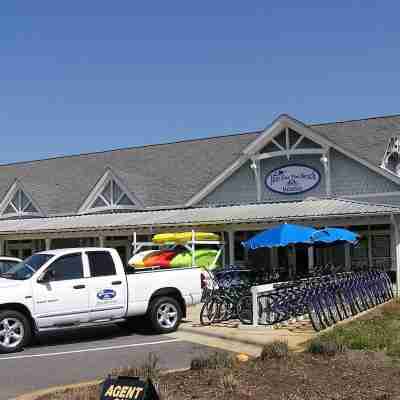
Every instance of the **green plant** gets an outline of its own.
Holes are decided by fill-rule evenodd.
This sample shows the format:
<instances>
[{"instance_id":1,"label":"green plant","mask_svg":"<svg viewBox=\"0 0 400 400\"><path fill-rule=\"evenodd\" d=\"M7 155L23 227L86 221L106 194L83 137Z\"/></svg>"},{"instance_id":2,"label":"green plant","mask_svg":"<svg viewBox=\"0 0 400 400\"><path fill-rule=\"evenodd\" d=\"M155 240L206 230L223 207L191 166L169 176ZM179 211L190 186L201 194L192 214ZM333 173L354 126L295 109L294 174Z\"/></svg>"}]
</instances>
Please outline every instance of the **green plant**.
<instances>
[{"instance_id":1,"label":"green plant","mask_svg":"<svg viewBox=\"0 0 400 400\"><path fill-rule=\"evenodd\" d=\"M149 353L147 359L138 367L134 366L130 366L118 368L111 371L111 375L118 376L140 377L141 379L145 379L149 378L154 381L156 381L159 379L161 370L159 367L159 360L158 356L153 353Z\"/></svg>"},{"instance_id":2,"label":"green plant","mask_svg":"<svg viewBox=\"0 0 400 400\"><path fill-rule=\"evenodd\" d=\"M278 340L267 344L263 347L262 351L260 356L261 360L274 359L286 359L289 355L289 349L287 341L284 341Z\"/></svg>"},{"instance_id":3,"label":"green plant","mask_svg":"<svg viewBox=\"0 0 400 400\"><path fill-rule=\"evenodd\" d=\"M343 344L336 342L332 340L322 340L318 338L310 341L307 348L307 352L314 354L317 354L329 356L333 356L346 350L345 346Z\"/></svg>"},{"instance_id":4,"label":"green plant","mask_svg":"<svg viewBox=\"0 0 400 400\"><path fill-rule=\"evenodd\" d=\"M239 381L238 380L231 371L230 373L224 374L221 378L221 386L222 386L224 390L232 392L233 391L237 389L240 385Z\"/></svg>"}]
</instances>

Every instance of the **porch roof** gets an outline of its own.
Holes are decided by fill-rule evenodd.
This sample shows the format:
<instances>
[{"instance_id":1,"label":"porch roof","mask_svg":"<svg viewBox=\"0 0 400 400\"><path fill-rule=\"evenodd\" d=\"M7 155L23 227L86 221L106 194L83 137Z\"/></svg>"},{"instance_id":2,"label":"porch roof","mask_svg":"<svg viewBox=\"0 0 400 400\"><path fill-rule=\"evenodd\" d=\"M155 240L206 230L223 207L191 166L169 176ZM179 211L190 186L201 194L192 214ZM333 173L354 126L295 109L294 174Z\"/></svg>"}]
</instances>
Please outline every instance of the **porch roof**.
<instances>
[{"instance_id":1,"label":"porch roof","mask_svg":"<svg viewBox=\"0 0 400 400\"><path fill-rule=\"evenodd\" d=\"M323 219L341 217L388 216L395 214L400 214L400 207L384 205L376 205L344 199L330 198L326 199L310 199L301 201L210 207L122 213L84 215L44 218L35 218L19 220L0 220L0 236L11 235L46 233L74 232L127 229L156 229L180 227L250 223L275 223L313 219Z\"/></svg>"}]
</instances>

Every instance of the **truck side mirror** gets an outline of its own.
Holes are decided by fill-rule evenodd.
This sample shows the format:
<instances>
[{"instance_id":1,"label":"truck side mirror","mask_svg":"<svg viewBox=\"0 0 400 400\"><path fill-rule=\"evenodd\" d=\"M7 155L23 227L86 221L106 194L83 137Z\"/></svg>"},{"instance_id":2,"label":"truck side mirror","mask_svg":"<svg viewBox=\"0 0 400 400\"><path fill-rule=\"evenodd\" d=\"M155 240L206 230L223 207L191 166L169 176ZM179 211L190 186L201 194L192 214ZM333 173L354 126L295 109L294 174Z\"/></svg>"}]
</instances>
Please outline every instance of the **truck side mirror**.
<instances>
[{"instance_id":1,"label":"truck side mirror","mask_svg":"<svg viewBox=\"0 0 400 400\"><path fill-rule=\"evenodd\" d=\"M55 280L55 270L51 268L50 268L43 273L42 276L38 278L37 282L40 283L47 283L53 280Z\"/></svg>"}]
</instances>

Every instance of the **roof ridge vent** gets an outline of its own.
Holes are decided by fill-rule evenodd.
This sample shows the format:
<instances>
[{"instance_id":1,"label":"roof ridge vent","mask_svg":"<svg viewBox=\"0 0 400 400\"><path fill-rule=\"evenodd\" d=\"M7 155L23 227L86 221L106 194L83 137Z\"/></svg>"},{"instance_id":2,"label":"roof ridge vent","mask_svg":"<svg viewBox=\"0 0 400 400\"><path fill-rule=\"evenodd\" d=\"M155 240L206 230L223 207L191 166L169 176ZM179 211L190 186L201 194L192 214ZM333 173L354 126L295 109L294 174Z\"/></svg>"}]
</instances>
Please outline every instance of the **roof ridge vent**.
<instances>
[{"instance_id":1,"label":"roof ridge vent","mask_svg":"<svg viewBox=\"0 0 400 400\"><path fill-rule=\"evenodd\" d=\"M400 133L399 135L391 137L389 140L387 148L382 162L381 167L386 169L400 177Z\"/></svg>"}]
</instances>

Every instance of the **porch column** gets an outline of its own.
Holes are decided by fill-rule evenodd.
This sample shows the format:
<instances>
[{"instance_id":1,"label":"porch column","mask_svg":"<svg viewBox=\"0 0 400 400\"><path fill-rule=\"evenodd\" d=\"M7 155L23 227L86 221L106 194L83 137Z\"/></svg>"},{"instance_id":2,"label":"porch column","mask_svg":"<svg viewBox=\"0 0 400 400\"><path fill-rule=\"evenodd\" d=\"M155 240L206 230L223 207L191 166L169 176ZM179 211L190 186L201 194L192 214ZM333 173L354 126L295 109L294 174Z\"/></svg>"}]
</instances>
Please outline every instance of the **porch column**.
<instances>
[{"instance_id":1,"label":"porch column","mask_svg":"<svg viewBox=\"0 0 400 400\"><path fill-rule=\"evenodd\" d=\"M5 254L5 241L4 239L0 239L0 256L4 256Z\"/></svg>"},{"instance_id":2,"label":"porch column","mask_svg":"<svg viewBox=\"0 0 400 400\"><path fill-rule=\"evenodd\" d=\"M51 240L50 238L46 238L45 241L45 250L50 250L51 248Z\"/></svg>"},{"instance_id":3,"label":"porch column","mask_svg":"<svg viewBox=\"0 0 400 400\"><path fill-rule=\"evenodd\" d=\"M350 271L351 269L351 245L348 243L346 243L345 246L345 267L347 271Z\"/></svg>"},{"instance_id":4,"label":"porch column","mask_svg":"<svg viewBox=\"0 0 400 400\"><path fill-rule=\"evenodd\" d=\"M45 238L45 250L50 250L51 248L51 241L53 241L49 238Z\"/></svg>"},{"instance_id":5,"label":"porch column","mask_svg":"<svg viewBox=\"0 0 400 400\"><path fill-rule=\"evenodd\" d=\"M396 296L397 298L400 294L400 219L398 215L394 216L393 214L392 217L392 223L394 227L395 239L394 237L395 247L395 256L396 276Z\"/></svg>"},{"instance_id":6,"label":"porch column","mask_svg":"<svg viewBox=\"0 0 400 400\"><path fill-rule=\"evenodd\" d=\"M235 256L234 252L235 248L235 242L234 238L235 232L233 231L228 231L228 237L229 255L229 263L230 265L234 265L235 261Z\"/></svg>"},{"instance_id":7,"label":"porch column","mask_svg":"<svg viewBox=\"0 0 400 400\"><path fill-rule=\"evenodd\" d=\"M309 246L308 249L308 266L309 272L312 272L314 268L314 246Z\"/></svg>"},{"instance_id":8,"label":"porch column","mask_svg":"<svg viewBox=\"0 0 400 400\"><path fill-rule=\"evenodd\" d=\"M105 237L103 236L99 236L99 247L105 247Z\"/></svg>"}]
</instances>

